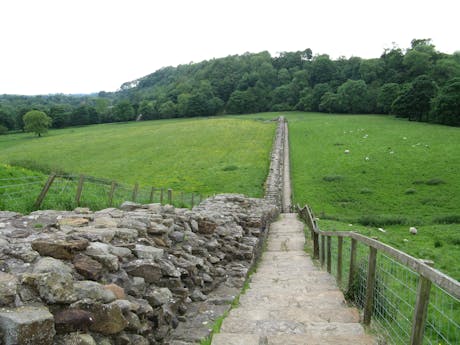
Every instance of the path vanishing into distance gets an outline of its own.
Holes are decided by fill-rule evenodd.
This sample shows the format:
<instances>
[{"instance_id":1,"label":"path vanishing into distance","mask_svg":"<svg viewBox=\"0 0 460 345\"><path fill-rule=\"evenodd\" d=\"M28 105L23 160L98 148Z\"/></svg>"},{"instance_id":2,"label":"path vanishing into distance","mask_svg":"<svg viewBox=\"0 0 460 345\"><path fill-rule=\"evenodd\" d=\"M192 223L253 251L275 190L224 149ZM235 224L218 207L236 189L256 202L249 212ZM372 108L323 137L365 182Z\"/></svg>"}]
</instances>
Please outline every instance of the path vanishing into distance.
<instances>
[{"instance_id":1,"label":"path vanishing into distance","mask_svg":"<svg viewBox=\"0 0 460 345\"><path fill-rule=\"evenodd\" d=\"M284 141L284 161L283 212L278 221L272 223L268 234L266 249L262 255L257 270L250 278L250 288L240 296L239 306L231 310L223 322L220 333L214 335L212 345L323 345L332 344L341 345L352 344L356 345L376 344L375 340L364 332L357 309L347 306L343 294L337 286L333 276L315 266L309 254L304 252L305 238L303 229L305 225L298 220L296 214L290 212L291 191L290 186L288 137L286 122Z\"/></svg>"}]
</instances>

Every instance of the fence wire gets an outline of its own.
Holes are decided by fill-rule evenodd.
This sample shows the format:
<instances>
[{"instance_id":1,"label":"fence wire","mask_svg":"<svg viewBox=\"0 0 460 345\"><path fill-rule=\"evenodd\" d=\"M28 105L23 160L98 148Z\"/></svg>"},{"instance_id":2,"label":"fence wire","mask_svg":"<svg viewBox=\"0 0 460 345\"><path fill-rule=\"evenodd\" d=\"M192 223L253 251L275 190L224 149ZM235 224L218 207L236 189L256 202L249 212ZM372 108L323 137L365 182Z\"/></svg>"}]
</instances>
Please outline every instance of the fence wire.
<instances>
[{"instance_id":1,"label":"fence wire","mask_svg":"<svg viewBox=\"0 0 460 345\"><path fill-rule=\"evenodd\" d=\"M202 196L196 193L189 193L174 191L163 188L149 187L142 186L137 188L108 180L85 176L80 197L77 201L77 193L80 177L76 175L56 175L56 176L39 208L44 209L70 210L79 206L88 207L93 210L98 210L109 207L119 207L124 201L133 201L143 204L152 203L171 204L176 207L189 208L201 202ZM46 181L47 176L28 176L19 178L0 179L0 210L7 210L28 213L34 210L34 204Z\"/></svg>"},{"instance_id":2,"label":"fence wire","mask_svg":"<svg viewBox=\"0 0 460 345\"><path fill-rule=\"evenodd\" d=\"M411 334L417 294L417 289L419 282L419 274L385 254L378 252L377 256L376 277L373 295L374 300L372 316L372 328L376 329L377 333L384 336L388 344L409 344L411 340ZM427 319L425 329L423 344L436 345L460 345L460 300L449 294L437 285L433 283L431 288ZM367 285L369 247L358 242L356 257L357 267L353 286L348 286L348 279L350 263L351 239L344 237L342 247L342 280L339 286L345 294L348 300L352 301L358 308L364 309ZM332 236L331 241L331 274L338 278L338 237ZM327 267L326 261L323 268Z\"/></svg>"}]
</instances>

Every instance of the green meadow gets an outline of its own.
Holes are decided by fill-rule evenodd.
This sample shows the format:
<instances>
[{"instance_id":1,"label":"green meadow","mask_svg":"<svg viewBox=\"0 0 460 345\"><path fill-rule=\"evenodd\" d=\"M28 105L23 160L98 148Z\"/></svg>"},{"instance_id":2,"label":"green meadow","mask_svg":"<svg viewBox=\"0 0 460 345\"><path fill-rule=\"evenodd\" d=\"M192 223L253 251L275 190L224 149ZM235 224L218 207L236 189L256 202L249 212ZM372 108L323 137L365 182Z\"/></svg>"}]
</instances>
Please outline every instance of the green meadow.
<instances>
[{"instance_id":1,"label":"green meadow","mask_svg":"<svg viewBox=\"0 0 460 345\"><path fill-rule=\"evenodd\" d=\"M309 204L319 219L319 224L322 230L354 230L381 240L416 257L435 261L435 266L460 281L460 266L457 261L460 256L460 155L460 128L421 123L410 122L390 116L362 115L333 115L309 113L285 113L289 126L291 161L291 173L293 188L293 202L300 205ZM276 116L272 114L250 114L249 118L266 119ZM419 233L415 236L409 234L409 226L415 226Z\"/></svg>"},{"instance_id":2,"label":"green meadow","mask_svg":"<svg viewBox=\"0 0 460 345\"><path fill-rule=\"evenodd\" d=\"M289 121L293 194L294 203L310 205L320 221L320 227L325 230L355 230L379 239L416 257L434 260L435 266L460 280L460 268L456 260L460 254L460 163L460 128L410 122L389 116L363 115L333 115L293 112L284 114ZM50 131L45 137L38 138L29 133L0 136L0 163L8 166L0 165L0 177L18 176L53 171L88 175L113 180L130 185L138 181L141 186L165 187L180 191L208 194L227 192L235 192L257 197L263 195L263 184L268 172L269 158L276 123L269 121L281 113L258 114L212 118L151 121L98 125ZM407 230L414 225L420 232L412 237Z\"/></svg>"},{"instance_id":3,"label":"green meadow","mask_svg":"<svg viewBox=\"0 0 460 345\"><path fill-rule=\"evenodd\" d=\"M81 174L114 180L121 183L170 188L176 190L206 194L226 192L239 192L257 197L263 194L263 185L269 166L269 158L275 127L274 123L227 118L197 119L190 119L137 122L76 127L59 130L52 130L43 137L39 138L30 133L0 136L0 163L24 167L45 173L54 172Z\"/></svg>"}]
</instances>

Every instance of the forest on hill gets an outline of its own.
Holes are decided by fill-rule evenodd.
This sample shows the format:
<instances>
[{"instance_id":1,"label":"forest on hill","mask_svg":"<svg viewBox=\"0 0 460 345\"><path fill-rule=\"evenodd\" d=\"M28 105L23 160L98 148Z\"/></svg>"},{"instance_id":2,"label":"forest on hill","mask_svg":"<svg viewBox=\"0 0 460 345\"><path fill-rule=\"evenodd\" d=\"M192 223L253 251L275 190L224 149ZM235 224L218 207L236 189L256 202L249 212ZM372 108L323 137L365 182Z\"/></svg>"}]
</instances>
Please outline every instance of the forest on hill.
<instances>
[{"instance_id":1,"label":"forest on hill","mask_svg":"<svg viewBox=\"0 0 460 345\"><path fill-rule=\"evenodd\" d=\"M332 59L327 55L313 55L311 49L294 52L284 52L272 57L269 52L249 53L171 67L166 67L133 81L124 83L117 92L101 92L91 95L65 95L61 94L36 96L0 95L0 133L24 129L23 115L32 109L43 111L52 118L52 127L59 128L70 126L124 121L219 115L228 113L237 114L271 111L289 111L294 110L332 113L369 114L392 114L412 120L460 126L460 52L448 54L437 51L430 39L414 39L406 50L396 47L385 49L380 58L366 59L356 57Z\"/></svg>"}]
</instances>

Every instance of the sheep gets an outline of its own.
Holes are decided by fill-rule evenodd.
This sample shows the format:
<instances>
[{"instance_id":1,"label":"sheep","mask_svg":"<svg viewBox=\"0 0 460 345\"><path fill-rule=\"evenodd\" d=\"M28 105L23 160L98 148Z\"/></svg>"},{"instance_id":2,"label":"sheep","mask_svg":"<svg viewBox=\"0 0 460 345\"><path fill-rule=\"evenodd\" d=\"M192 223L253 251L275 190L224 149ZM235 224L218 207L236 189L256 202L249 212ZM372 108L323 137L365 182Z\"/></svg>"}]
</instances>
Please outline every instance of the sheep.
<instances>
[{"instance_id":1,"label":"sheep","mask_svg":"<svg viewBox=\"0 0 460 345\"><path fill-rule=\"evenodd\" d=\"M413 235L416 235L418 231L415 227L410 227L409 229L409 233Z\"/></svg>"}]
</instances>

